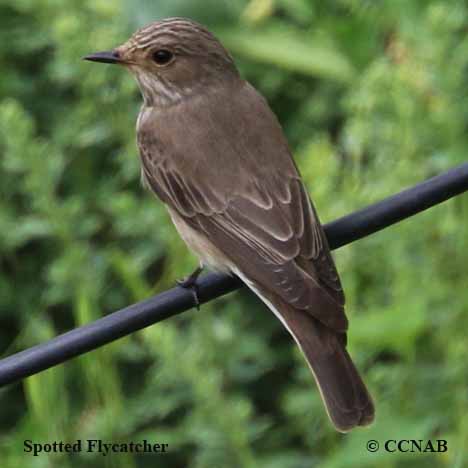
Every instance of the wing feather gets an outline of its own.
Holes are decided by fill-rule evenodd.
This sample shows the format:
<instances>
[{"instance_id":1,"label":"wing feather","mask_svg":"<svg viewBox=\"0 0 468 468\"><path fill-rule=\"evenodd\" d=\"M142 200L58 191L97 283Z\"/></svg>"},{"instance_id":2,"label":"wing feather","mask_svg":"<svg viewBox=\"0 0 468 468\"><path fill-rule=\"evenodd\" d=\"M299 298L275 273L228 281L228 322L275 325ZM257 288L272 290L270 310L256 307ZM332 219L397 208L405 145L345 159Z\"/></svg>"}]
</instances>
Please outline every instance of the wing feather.
<instances>
[{"instance_id":1,"label":"wing feather","mask_svg":"<svg viewBox=\"0 0 468 468\"><path fill-rule=\"evenodd\" d=\"M344 311L344 297L339 278L319 219L292 159L279 125L265 103L257 95L255 99L240 99L230 107L230 112L238 111L239 127L233 127L229 146L223 135L219 133L221 126L212 126L215 121L230 122L229 106L212 105L204 101L173 113L166 110L164 122L149 121L141 125L138 139L142 164L142 176L146 184L190 226L202 235L206 236L244 274L264 288L273 288L280 298L298 309L306 311L328 326L341 331L348 327ZM175 124L186 129L186 134L182 140L174 140L172 128ZM242 109L243 102L258 102L258 109ZM258 158L245 152L245 148L258 148ZM171 154L161 153L158 149L172 146ZM162 143L156 144L154 135L156 126ZM214 163L212 155L223 155L222 161ZM254 122L243 122L245 116L255 116ZM198 143L189 147L187 141ZM242 92L254 92L250 87ZM145 138L145 131L153 135Z\"/></svg>"}]
</instances>

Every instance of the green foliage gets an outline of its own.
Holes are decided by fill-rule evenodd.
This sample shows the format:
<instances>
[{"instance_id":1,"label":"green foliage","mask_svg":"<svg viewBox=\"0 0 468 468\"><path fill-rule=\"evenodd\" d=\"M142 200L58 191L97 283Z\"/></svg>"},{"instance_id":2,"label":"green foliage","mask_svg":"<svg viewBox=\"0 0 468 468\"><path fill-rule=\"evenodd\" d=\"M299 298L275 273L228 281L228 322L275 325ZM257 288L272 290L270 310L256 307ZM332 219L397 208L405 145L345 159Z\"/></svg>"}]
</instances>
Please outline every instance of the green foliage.
<instances>
[{"instance_id":1,"label":"green foliage","mask_svg":"<svg viewBox=\"0 0 468 468\"><path fill-rule=\"evenodd\" d=\"M468 97L465 74L468 68L468 10L463 1L342 0L162 1L82 1L20 0L0 2L0 196L0 347L3 357L170 287L196 265L195 258L188 256L163 207L140 187L134 128L140 100L135 83L121 69L84 63L81 55L119 45L137 27L163 16L186 15L202 21L217 33L233 53L244 76L264 93L282 122L303 175L324 222L345 214L464 161L468 148ZM468 199L465 195L335 253L346 291L350 321L349 347L376 400L377 420L373 427L342 436L331 428L304 360L271 314L248 292L237 293L204 306L201 312L184 314L0 391L0 449L2 466L119 467L264 467L461 466L468 457L467 329ZM170 452L162 457L115 455L106 458L94 454L33 456L23 453L23 441L70 441L90 438L117 441L147 440L168 443ZM447 438L449 450L443 454L367 453L366 440Z\"/></svg>"}]
</instances>

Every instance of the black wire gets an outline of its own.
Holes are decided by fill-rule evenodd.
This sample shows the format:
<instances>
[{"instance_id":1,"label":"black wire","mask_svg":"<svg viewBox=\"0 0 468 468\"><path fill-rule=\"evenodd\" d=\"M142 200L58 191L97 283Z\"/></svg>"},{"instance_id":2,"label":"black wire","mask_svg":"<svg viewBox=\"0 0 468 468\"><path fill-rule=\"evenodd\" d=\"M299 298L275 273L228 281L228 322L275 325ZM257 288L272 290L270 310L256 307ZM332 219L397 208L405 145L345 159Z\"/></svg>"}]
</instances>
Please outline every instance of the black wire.
<instances>
[{"instance_id":1,"label":"black wire","mask_svg":"<svg viewBox=\"0 0 468 468\"><path fill-rule=\"evenodd\" d=\"M328 224L325 229L331 249L335 249L360 239L416 214L462 193L468 190L468 162L440 175L436 176L363 209L338 219Z\"/></svg>"},{"instance_id":2,"label":"black wire","mask_svg":"<svg viewBox=\"0 0 468 468\"><path fill-rule=\"evenodd\" d=\"M194 300L192 292L176 287L163 293L115 312L91 323L72 330L41 344L0 360L0 387L17 381L92 350L119 338L194 307ZM371 234L468 190L468 163L464 164L368 207L327 224L324 228L331 248L335 249ZM212 273L202 276L197 282L201 304L239 288L243 285L238 278Z\"/></svg>"}]
</instances>

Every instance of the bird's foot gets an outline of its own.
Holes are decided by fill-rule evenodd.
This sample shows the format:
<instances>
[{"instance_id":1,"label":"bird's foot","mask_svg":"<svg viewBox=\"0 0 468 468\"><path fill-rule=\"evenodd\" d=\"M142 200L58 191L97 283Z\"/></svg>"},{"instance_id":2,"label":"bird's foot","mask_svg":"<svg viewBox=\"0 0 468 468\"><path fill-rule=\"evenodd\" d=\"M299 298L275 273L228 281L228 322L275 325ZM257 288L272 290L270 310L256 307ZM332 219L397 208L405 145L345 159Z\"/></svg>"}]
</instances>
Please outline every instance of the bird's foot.
<instances>
[{"instance_id":1,"label":"bird's foot","mask_svg":"<svg viewBox=\"0 0 468 468\"><path fill-rule=\"evenodd\" d=\"M192 293L197 310L201 309L200 308L199 294L199 290L198 286L196 282L198 277L204 268L200 265L195 271L188 276L180 280L176 281L179 286L185 289L189 289Z\"/></svg>"}]
</instances>

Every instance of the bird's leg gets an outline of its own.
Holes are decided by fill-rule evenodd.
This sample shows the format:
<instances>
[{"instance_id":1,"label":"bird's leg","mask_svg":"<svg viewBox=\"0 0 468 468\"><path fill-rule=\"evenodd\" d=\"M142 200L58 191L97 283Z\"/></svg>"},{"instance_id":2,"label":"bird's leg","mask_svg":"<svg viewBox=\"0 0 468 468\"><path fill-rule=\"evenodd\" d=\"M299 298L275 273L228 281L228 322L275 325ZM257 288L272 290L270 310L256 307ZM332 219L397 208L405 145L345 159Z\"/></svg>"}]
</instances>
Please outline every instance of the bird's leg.
<instances>
[{"instance_id":1,"label":"bird's leg","mask_svg":"<svg viewBox=\"0 0 468 468\"><path fill-rule=\"evenodd\" d=\"M179 286L185 289L190 289L193 295L195 303L197 310L201 309L200 308L200 303L198 295L198 287L196 281L203 269L203 265L201 263L190 275L186 277L181 280L176 281Z\"/></svg>"}]
</instances>

